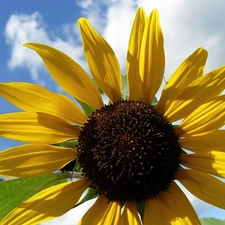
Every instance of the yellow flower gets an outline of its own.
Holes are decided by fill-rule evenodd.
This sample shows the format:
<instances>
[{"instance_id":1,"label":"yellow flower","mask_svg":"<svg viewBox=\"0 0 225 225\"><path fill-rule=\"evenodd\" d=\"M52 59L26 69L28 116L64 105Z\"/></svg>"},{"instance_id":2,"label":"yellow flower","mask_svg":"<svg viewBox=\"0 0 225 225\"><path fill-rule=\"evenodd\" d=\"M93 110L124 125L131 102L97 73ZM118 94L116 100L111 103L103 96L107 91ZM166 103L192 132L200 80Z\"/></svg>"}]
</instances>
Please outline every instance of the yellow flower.
<instances>
[{"instance_id":1,"label":"yellow flower","mask_svg":"<svg viewBox=\"0 0 225 225\"><path fill-rule=\"evenodd\" d=\"M68 97L51 92L40 86L29 83L0 83L0 94L10 102L24 111L0 115L0 136L29 143L24 145L6 150L0 153L0 174L21 177L29 177L49 174L61 168L78 157L83 169L83 177L73 182L67 182L50 187L34 195L19 206L3 219L2 224L37 224L64 214L76 204L84 191L91 186L96 190L99 196L94 204L81 219L78 225L124 225L201 224L190 203L175 181L179 182L198 198L215 206L225 209L225 184L219 178L225 178L225 155L224 151L225 139L225 130L220 128L225 124L225 96L221 94L225 87L225 66L203 75L207 52L203 48L198 49L184 61L172 75L165 85L160 99L157 105L153 106L151 104L162 82L165 64L163 37L157 10L154 10L148 18L141 7L137 12L132 29L128 48L126 72L129 86L129 99L122 99L122 77L118 61L112 49L102 37L94 30L86 19L82 18L78 22L82 37L85 56L94 79L111 101L111 105L104 105L100 93L92 80L80 66L65 54L46 45L31 43L24 45L39 53L49 72L59 85L71 96L95 109L92 115L88 117ZM53 144L67 141L78 138L79 144L78 148L60 147ZM144 207L143 218L140 217L140 202ZM181 121L179 125L171 125L177 121Z\"/></svg>"}]
</instances>

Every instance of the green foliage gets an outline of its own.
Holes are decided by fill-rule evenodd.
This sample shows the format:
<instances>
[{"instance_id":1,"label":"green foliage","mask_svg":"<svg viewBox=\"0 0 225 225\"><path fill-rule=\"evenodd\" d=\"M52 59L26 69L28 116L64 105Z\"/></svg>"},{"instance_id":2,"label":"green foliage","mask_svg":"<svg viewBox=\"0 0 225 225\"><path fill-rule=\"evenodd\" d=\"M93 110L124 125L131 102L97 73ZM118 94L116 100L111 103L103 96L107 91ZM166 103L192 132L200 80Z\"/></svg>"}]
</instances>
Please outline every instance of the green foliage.
<instances>
[{"instance_id":1,"label":"green foliage","mask_svg":"<svg viewBox=\"0 0 225 225\"><path fill-rule=\"evenodd\" d=\"M82 174L83 174L83 167L82 167L80 162L77 158L76 161L76 163L74 169L74 171L79 173Z\"/></svg>"},{"instance_id":2,"label":"green foliage","mask_svg":"<svg viewBox=\"0 0 225 225\"><path fill-rule=\"evenodd\" d=\"M88 105L87 104L80 101L76 99L79 103L81 106L83 110L86 115L87 116L91 116L92 114L95 110L94 108Z\"/></svg>"},{"instance_id":3,"label":"green foliage","mask_svg":"<svg viewBox=\"0 0 225 225\"><path fill-rule=\"evenodd\" d=\"M151 103L151 105L155 106L156 105L158 104L158 101L156 97L154 97Z\"/></svg>"},{"instance_id":4,"label":"green foliage","mask_svg":"<svg viewBox=\"0 0 225 225\"><path fill-rule=\"evenodd\" d=\"M223 220L212 218L202 218L204 219L200 219L202 225L225 225L225 220Z\"/></svg>"},{"instance_id":5,"label":"green foliage","mask_svg":"<svg viewBox=\"0 0 225 225\"><path fill-rule=\"evenodd\" d=\"M75 140L70 140L57 144L59 146L70 148L75 148L76 149L79 145L79 143L77 139L73 139Z\"/></svg>"},{"instance_id":6,"label":"green foliage","mask_svg":"<svg viewBox=\"0 0 225 225\"><path fill-rule=\"evenodd\" d=\"M1 220L10 212L24 201L26 200L33 195L47 188L60 183L66 182L70 175L66 173L54 173L56 174L52 174L41 176L29 178L20 178L7 181L4 181L0 182L0 220Z\"/></svg>"}]
</instances>

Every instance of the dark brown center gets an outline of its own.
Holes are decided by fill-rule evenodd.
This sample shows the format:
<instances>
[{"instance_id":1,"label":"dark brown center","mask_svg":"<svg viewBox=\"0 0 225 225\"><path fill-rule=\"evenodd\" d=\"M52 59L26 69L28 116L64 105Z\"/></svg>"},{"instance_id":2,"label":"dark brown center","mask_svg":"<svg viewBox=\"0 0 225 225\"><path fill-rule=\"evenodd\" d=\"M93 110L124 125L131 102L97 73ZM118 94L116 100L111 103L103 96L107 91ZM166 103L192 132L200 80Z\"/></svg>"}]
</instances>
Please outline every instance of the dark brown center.
<instances>
[{"instance_id":1,"label":"dark brown center","mask_svg":"<svg viewBox=\"0 0 225 225\"><path fill-rule=\"evenodd\" d=\"M83 127L79 137L78 157L80 162L84 169L84 174L91 182L92 187L96 189L99 194L104 194L110 199L124 201L143 201L146 199L155 197L160 192L167 189L171 181L174 177L179 166L179 156L182 152L178 142L179 138L171 124L160 114L151 105L135 101L120 101L111 105L107 105L93 113Z\"/></svg>"}]
</instances>

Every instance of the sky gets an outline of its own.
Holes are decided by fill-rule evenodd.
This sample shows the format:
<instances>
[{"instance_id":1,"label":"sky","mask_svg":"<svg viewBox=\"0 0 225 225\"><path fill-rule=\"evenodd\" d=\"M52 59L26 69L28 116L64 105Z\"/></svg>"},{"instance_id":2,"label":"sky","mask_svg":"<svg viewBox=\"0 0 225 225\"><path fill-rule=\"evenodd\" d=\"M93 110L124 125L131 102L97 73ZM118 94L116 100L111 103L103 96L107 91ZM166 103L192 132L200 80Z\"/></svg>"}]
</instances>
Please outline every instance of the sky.
<instances>
[{"instance_id":1,"label":"sky","mask_svg":"<svg viewBox=\"0 0 225 225\"><path fill-rule=\"evenodd\" d=\"M159 12L164 38L166 58L166 64L165 79L167 80L171 74L182 61L199 47L205 48L209 54L205 71L208 72L225 64L225 0L219 0L132 0L68 0L64 1L56 0L8 0L6 1L0 1L0 82L6 82L19 81L36 83L58 93L63 92L59 86L55 83L46 70L38 55L31 50L21 45L27 42L37 42L49 45L58 49L66 53L76 61L89 73L82 49L80 34L77 25L77 19L81 17L86 17L91 23L94 28L104 37L114 50L120 63L122 74L125 70L126 54L130 31L136 11L139 7L143 7L148 15L156 7ZM197 212L200 217L212 217L225 219L225 215L224 211L198 200L189 193L185 191L192 202ZM57 225L62 223L66 225L75 224L90 205L90 202L69 212L62 217L44 224L49 225L53 224ZM19 111L18 109L0 97L0 114L5 113ZM13 146L22 144L18 142L0 138L0 150L6 149Z\"/></svg>"}]
</instances>

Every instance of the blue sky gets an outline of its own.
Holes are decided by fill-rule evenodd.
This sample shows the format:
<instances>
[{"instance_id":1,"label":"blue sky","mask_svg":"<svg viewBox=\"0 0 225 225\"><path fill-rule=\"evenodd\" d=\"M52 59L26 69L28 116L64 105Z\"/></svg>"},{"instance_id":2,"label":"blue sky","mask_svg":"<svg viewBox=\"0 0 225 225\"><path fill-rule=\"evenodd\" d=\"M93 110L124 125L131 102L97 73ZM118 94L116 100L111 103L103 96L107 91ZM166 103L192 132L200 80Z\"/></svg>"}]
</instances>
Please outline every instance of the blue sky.
<instances>
[{"instance_id":1,"label":"blue sky","mask_svg":"<svg viewBox=\"0 0 225 225\"><path fill-rule=\"evenodd\" d=\"M165 0L88 0L68 0L64 1L56 0L9 0L0 2L0 82L21 81L36 83L44 86L55 92L62 92L46 71L39 57L32 51L21 45L26 42L38 42L50 45L65 52L84 67L88 71L87 65L84 58L80 37L76 22L79 17L87 17L95 28L100 32L113 48L119 60L122 72L125 72L125 61L127 45L131 26L137 8L141 6L145 9L148 15L153 8L158 8L160 15L162 28L164 33L166 57L166 70L165 75L166 79L186 57L199 47L203 47L208 50L209 55L205 72L207 72L225 64L225 20L224 16L225 4L225 0L217 0L216 3L212 0L173 0L169 1ZM192 195L188 194L196 209L200 217L213 217L225 219L224 211L211 206L195 199ZM75 224L78 219L87 207L86 205L69 213L62 218L53 222L48 222L45 224L60 224L63 219L63 224ZM0 113L5 113L19 110L0 97ZM20 143L7 140L0 137L0 151Z\"/></svg>"}]
</instances>

